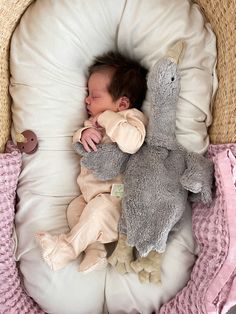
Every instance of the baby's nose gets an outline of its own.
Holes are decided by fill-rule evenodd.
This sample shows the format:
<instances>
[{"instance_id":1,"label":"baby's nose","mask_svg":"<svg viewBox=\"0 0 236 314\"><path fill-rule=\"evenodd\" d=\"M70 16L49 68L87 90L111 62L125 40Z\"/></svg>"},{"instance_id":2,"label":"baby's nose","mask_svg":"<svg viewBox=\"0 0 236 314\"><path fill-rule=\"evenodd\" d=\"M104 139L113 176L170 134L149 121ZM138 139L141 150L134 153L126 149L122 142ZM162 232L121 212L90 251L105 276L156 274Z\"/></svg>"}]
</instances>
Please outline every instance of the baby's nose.
<instances>
[{"instance_id":1,"label":"baby's nose","mask_svg":"<svg viewBox=\"0 0 236 314\"><path fill-rule=\"evenodd\" d=\"M90 104L90 96L88 96L85 98L85 102L87 105Z\"/></svg>"}]
</instances>

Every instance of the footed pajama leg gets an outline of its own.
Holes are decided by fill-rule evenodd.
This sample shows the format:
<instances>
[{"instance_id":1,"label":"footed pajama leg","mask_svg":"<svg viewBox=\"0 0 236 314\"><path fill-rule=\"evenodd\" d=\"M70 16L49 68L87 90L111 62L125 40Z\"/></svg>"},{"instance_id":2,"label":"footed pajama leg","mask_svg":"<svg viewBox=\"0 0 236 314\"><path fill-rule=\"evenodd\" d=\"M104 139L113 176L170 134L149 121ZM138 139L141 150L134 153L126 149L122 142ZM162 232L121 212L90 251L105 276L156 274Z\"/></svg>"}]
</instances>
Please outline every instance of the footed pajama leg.
<instances>
[{"instance_id":1,"label":"footed pajama leg","mask_svg":"<svg viewBox=\"0 0 236 314\"><path fill-rule=\"evenodd\" d=\"M100 270L106 267L107 265L107 261L106 257L107 253L104 244L97 242L95 242L91 244L87 246L87 247L84 251L84 256L82 261L79 266L79 271L83 272L87 272L95 270ZM67 218L68 224L71 230L76 224L78 224L80 217L87 203L84 199L83 195L80 195L80 196L74 199L69 205L67 209Z\"/></svg>"},{"instance_id":2,"label":"footed pajama leg","mask_svg":"<svg viewBox=\"0 0 236 314\"><path fill-rule=\"evenodd\" d=\"M88 203L86 205L80 216L79 221L71 230L68 234L64 234L57 236L53 236L45 232L38 233L36 236L42 248L43 258L54 271L64 267L71 261L77 258L79 254L85 250L90 244L94 244L94 242L107 243L116 241L118 236L118 231L117 231L121 208L120 199L112 196L109 194L99 194ZM103 259L104 252L99 246L98 251ZM93 246L90 252L90 258L94 253L94 248ZM84 261L83 269L87 268Z\"/></svg>"}]
</instances>

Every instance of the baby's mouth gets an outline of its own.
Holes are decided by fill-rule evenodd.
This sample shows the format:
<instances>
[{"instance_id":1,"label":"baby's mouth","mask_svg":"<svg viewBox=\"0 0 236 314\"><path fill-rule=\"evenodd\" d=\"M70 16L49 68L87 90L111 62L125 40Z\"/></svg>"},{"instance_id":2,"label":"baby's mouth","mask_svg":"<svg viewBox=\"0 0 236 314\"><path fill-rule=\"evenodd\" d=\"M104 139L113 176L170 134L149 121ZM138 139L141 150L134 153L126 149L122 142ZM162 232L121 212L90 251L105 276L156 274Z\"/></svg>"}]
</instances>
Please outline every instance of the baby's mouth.
<instances>
[{"instance_id":1,"label":"baby's mouth","mask_svg":"<svg viewBox=\"0 0 236 314\"><path fill-rule=\"evenodd\" d=\"M87 111L88 115L91 115L91 112L88 108Z\"/></svg>"}]
</instances>

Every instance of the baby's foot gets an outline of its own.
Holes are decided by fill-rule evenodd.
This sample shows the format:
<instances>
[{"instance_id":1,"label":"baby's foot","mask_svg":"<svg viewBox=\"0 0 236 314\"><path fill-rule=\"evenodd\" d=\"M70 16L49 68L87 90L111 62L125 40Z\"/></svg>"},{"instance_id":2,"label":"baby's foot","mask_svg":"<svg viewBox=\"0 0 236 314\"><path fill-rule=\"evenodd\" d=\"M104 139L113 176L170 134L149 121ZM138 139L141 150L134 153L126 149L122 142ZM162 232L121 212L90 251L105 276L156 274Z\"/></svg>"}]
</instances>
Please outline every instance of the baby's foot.
<instances>
[{"instance_id":1,"label":"baby's foot","mask_svg":"<svg viewBox=\"0 0 236 314\"><path fill-rule=\"evenodd\" d=\"M69 244L66 240L66 236L65 234L57 235L54 236L46 232L40 232L35 235L37 241L41 247L42 249L42 256L44 260L49 266L53 271L59 270L60 269L64 267L70 262L76 258L76 255L73 248L70 243Z\"/></svg>"},{"instance_id":2,"label":"baby's foot","mask_svg":"<svg viewBox=\"0 0 236 314\"><path fill-rule=\"evenodd\" d=\"M101 243L96 242L88 246L84 253L85 253L85 255L82 261L79 266L79 271L85 273L96 270L101 270L106 268L107 264L107 259L106 257L107 253L105 248L103 244Z\"/></svg>"},{"instance_id":3,"label":"baby's foot","mask_svg":"<svg viewBox=\"0 0 236 314\"><path fill-rule=\"evenodd\" d=\"M92 263L91 263L87 261L87 256L85 255L84 259L83 259L78 268L79 272L87 273L93 271L97 271L102 270L106 268L108 263L107 260L107 258L97 258L97 260Z\"/></svg>"}]
</instances>

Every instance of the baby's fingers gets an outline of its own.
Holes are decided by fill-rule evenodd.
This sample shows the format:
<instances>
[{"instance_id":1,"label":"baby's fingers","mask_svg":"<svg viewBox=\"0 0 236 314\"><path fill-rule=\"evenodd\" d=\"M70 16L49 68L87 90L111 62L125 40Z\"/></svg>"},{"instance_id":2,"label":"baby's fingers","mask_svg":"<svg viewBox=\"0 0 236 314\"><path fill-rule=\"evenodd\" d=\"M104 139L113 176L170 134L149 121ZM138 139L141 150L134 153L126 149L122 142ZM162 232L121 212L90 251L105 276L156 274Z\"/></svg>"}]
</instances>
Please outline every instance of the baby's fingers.
<instances>
[{"instance_id":1,"label":"baby's fingers","mask_svg":"<svg viewBox=\"0 0 236 314\"><path fill-rule=\"evenodd\" d=\"M93 142L97 144L100 143L101 139L101 136L99 136L95 133L93 134L91 134L90 138Z\"/></svg>"},{"instance_id":2,"label":"baby's fingers","mask_svg":"<svg viewBox=\"0 0 236 314\"><path fill-rule=\"evenodd\" d=\"M87 144L90 148L88 149L92 148L93 151L97 151L97 149L96 145L93 140L94 139L91 138L87 139ZM91 150L90 151L91 153Z\"/></svg>"},{"instance_id":3,"label":"baby's fingers","mask_svg":"<svg viewBox=\"0 0 236 314\"><path fill-rule=\"evenodd\" d=\"M102 138L102 136L101 132L95 129L92 129L91 136L95 136L93 137L95 138L100 142Z\"/></svg>"},{"instance_id":4,"label":"baby's fingers","mask_svg":"<svg viewBox=\"0 0 236 314\"><path fill-rule=\"evenodd\" d=\"M83 140L81 141L84 148L86 152L91 152L91 149L89 147L87 142L85 141L87 140Z\"/></svg>"}]
</instances>

